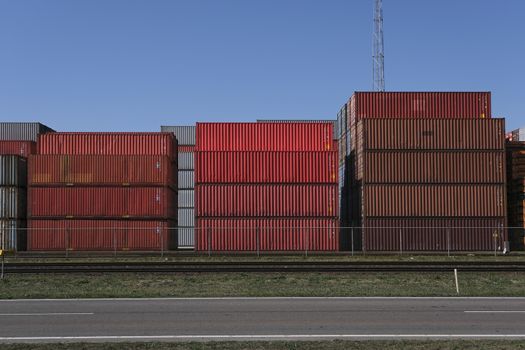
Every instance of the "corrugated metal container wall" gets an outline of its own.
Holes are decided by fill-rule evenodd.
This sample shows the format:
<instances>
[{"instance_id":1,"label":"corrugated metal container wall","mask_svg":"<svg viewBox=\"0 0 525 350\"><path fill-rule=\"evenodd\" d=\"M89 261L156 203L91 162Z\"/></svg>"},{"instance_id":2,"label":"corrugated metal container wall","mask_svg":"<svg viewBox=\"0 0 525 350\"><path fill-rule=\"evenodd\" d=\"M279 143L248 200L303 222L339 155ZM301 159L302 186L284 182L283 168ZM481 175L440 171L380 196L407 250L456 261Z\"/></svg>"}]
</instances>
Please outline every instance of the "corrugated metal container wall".
<instances>
[{"instance_id":1,"label":"corrugated metal container wall","mask_svg":"<svg viewBox=\"0 0 525 350\"><path fill-rule=\"evenodd\" d=\"M488 219L482 218L475 219L471 218L460 218L448 219L444 218L422 219L403 218L399 219L381 218L383 219L365 219L364 224L367 228L363 229L363 249L367 251L485 251L493 251L496 245L497 250L501 250L503 242L508 241L504 218L492 218Z\"/></svg>"},{"instance_id":2,"label":"corrugated metal container wall","mask_svg":"<svg viewBox=\"0 0 525 350\"><path fill-rule=\"evenodd\" d=\"M192 152L181 152L179 147L178 160L178 169L181 170L192 170L195 168L194 165L194 153Z\"/></svg>"},{"instance_id":3,"label":"corrugated metal container wall","mask_svg":"<svg viewBox=\"0 0 525 350\"><path fill-rule=\"evenodd\" d=\"M525 141L525 128L521 128L519 129L513 130L511 133L511 137L512 141Z\"/></svg>"},{"instance_id":4,"label":"corrugated metal container wall","mask_svg":"<svg viewBox=\"0 0 525 350\"><path fill-rule=\"evenodd\" d=\"M0 141L0 155L15 155L27 158L31 154L36 153L36 143L31 141Z\"/></svg>"},{"instance_id":5,"label":"corrugated metal container wall","mask_svg":"<svg viewBox=\"0 0 525 350\"><path fill-rule=\"evenodd\" d=\"M178 231L178 248L192 248L194 247L195 235L195 229L194 227L190 227L182 228L179 226Z\"/></svg>"},{"instance_id":6,"label":"corrugated metal container wall","mask_svg":"<svg viewBox=\"0 0 525 350\"><path fill-rule=\"evenodd\" d=\"M352 121L368 118L415 118L419 119L432 118L469 118L480 119L491 118L491 96L490 92L355 92L351 98L354 104L354 113L350 113Z\"/></svg>"},{"instance_id":7,"label":"corrugated metal container wall","mask_svg":"<svg viewBox=\"0 0 525 350\"><path fill-rule=\"evenodd\" d=\"M27 203L27 193L25 188L13 187L0 187L0 219L22 219L26 217Z\"/></svg>"},{"instance_id":8,"label":"corrugated metal container wall","mask_svg":"<svg viewBox=\"0 0 525 350\"><path fill-rule=\"evenodd\" d=\"M172 157L176 155L177 149L176 139L172 133L80 133L52 133L39 135L38 150L39 154L57 154L80 155L164 155Z\"/></svg>"},{"instance_id":9,"label":"corrugated metal container wall","mask_svg":"<svg viewBox=\"0 0 525 350\"><path fill-rule=\"evenodd\" d=\"M366 185L363 190L363 194L366 217L505 217L505 188L504 184L492 185L427 185L423 184L407 185Z\"/></svg>"},{"instance_id":10,"label":"corrugated metal container wall","mask_svg":"<svg viewBox=\"0 0 525 350\"><path fill-rule=\"evenodd\" d=\"M194 171L184 170L186 171L179 171L178 174L178 186L179 190L182 189L193 189L195 186L194 175Z\"/></svg>"},{"instance_id":11,"label":"corrugated metal container wall","mask_svg":"<svg viewBox=\"0 0 525 350\"><path fill-rule=\"evenodd\" d=\"M0 249L7 251L19 251L26 250L26 222L22 220L16 220L0 219Z\"/></svg>"},{"instance_id":12,"label":"corrugated metal container wall","mask_svg":"<svg viewBox=\"0 0 525 350\"><path fill-rule=\"evenodd\" d=\"M178 145L178 148L179 152L195 152L195 145Z\"/></svg>"},{"instance_id":13,"label":"corrugated metal container wall","mask_svg":"<svg viewBox=\"0 0 525 350\"><path fill-rule=\"evenodd\" d=\"M38 135L44 133L53 132L54 130L44 125L39 123L29 122L0 122L0 140L8 140L31 141L37 141Z\"/></svg>"},{"instance_id":14,"label":"corrugated metal container wall","mask_svg":"<svg viewBox=\"0 0 525 350\"><path fill-rule=\"evenodd\" d=\"M197 123L197 138L196 151L330 151L334 150L333 135L333 124L329 122L327 123Z\"/></svg>"},{"instance_id":15,"label":"corrugated metal container wall","mask_svg":"<svg viewBox=\"0 0 525 350\"><path fill-rule=\"evenodd\" d=\"M337 120L328 120L316 119L312 120L304 119L295 119L297 120L291 119L280 120L262 119L257 119L256 122L259 123L332 123L333 125L333 139L338 139L338 131Z\"/></svg>"},{"instance_id":16,"label":"corrugated metal container wall","mask_svg":"<svg viewBox=\"0 0 525 350\"><path fill-rule=\"evenodd\" d=\"M166 156L128 156L74 155L32 155L29 160L29 184L34 186L45 185L70 185L74 184L94 186L106 185L111 186L131 185L164 186L176 185L176 178L173 174L176 170L170 158Z\"/></svg>"},{"instance_id":17,"label":"corrugated metal container wall","mask_svg":"<svg viewBox=\"0 0 525 350\"><path fill-rule=\"evenodd\" d=\"M29 220L28 241L28 250L33 251L42 250L46 251L59 250L89 250L93 251L116 250L134 250L157 251L171 249L175 249L177 245L177 229L170 229L175 225L168 221L133 221L111 220Z\"/></svg>"},{"instance_id":18,"label":"corrugated metal container wall","mask_svg":"<svg viewBox=\"0 0 525 350\"><path fill-rule=\"evenodd\" d=\"M403 149L418 150L503 150L505 141L504 132L504 119L493 119L489 120L463 119L452 120L436 119L423 120L411 119L369 119L358 122L363 125L364 150L399 150Z\"/></svg>"},{"instance_id":19,"label":"corrugated metal container wall","mask_svg":"<svg viewBox=\"0 0 525 350\"><path fill-rule=\"evenodd\" d=\"M230 185L213 185L203 184L196 187L196 216L201 217L319 217L334 217L338 215L337 202L337 186L333 185L243 185L236 184Z\"/></svg>"},{"instance_id":20,"label":"corrugated metal container wall","mask_svg":"<svg viewBox=\"0 0 525 350\"><path fill-rule=\"evenodd\" d=\"M339 247L339 232L337 219L239 219L223 218L219 219L199 218L197 222L197 232L196 251L257 251L337 251Z\"/></svg>"},{"instance_id":21,"label":"corrugated metal container wall","mask_svg":"<svg viewBox=\"0 0 525 350\"><path fill-rule=\"evenodd\" d=\"M195 134L196 134L195 130L195 126L161 126L161 132L168 132L173 133L176 137L178 141L179 145L195 145Z\"/></svg>"},{"instance_id":22,"label":"corrugated metal container wall","mask_svg":"<svg viewBox=\"0 0 525 350\"><path fill-rule=\"evenodd\" d=\"M194 209L192 208L180 208L178 211L178 226L183 227L193 227L195 224L195 216Z\"/></svg>"},{"instance_id":23,"label":"corrugated metal container wall","mask_svg":"<svg viewBox=\"0 0 525 350\"><path fill-rule=\"evenodd\" d=\"M196 152L197 183L337 183L337 152Z\"/></svg>"},{"instance_id":24,"label":"corrugated metal container wall","mask_svg":"<svg viewBox=\"0 0 525 350\"><path fill-rule=\"evenodd\" d=\"M125 218L129 217L152 218L171 218L175 216L176 192L166 187L55 187L31 187L29 191L30 205L30 217L82 217L105 218Z\"/></svg>"},{"instance_id":25,"label":"corrugated metal container wall","mask_svg":"<svg viewBox=\"0 0 525 350\"><path fill-rule=\"evenodd\" d=\"M181 190L179 191L178 192L178 208L193 208L195 203L194 198L194 190Z\"/></svg>"},{"instance_id":26,"label":"corrugated metal container wall","mask_svg":"<svg viewBox=\"0 0 525 350\"><path fill-rule=\"evenodd\" d=\"M505 177L504 166L505 160L503 151L448 151L444 152L422 151L371 151L364 154L364 168L361 168L357 178L362 179L368 183L451 183L477 184L484 183L505 183ZM366 178L362 177L366 174Z\"/></svg>"},{"instance_id":27,"label":"corrugated metal container wall","mask_svg":"<svg viewBox=\"0 0 525 350\"><path fill-rule=\"evenodd\" d=\"M27 187L27 159L18 156L8 155L0 155L0 186L6 186Z\"/></svg>"}]
</instances>

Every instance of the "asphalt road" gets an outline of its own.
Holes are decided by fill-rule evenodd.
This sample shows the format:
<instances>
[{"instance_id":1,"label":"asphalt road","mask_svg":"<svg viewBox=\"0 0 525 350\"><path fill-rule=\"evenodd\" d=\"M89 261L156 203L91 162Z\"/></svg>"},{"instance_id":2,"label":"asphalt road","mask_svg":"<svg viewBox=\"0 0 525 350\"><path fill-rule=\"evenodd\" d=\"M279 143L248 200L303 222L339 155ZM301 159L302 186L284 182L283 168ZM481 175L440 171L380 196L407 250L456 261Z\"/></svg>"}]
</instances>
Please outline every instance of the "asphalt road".
<instances>
[{"instance_id":1,"label":"asphalt road","mask_svg":"<svg viewBox=\"0 0 525 350\"><path fill-rule=\"evenodd\" d=\"M56 300L0 300L0 342L129 341L155 341L228 340L327 339L446 338L525 338L525 298L216 298L176 299L90 299Z\"/></svg>"}]
</instances>

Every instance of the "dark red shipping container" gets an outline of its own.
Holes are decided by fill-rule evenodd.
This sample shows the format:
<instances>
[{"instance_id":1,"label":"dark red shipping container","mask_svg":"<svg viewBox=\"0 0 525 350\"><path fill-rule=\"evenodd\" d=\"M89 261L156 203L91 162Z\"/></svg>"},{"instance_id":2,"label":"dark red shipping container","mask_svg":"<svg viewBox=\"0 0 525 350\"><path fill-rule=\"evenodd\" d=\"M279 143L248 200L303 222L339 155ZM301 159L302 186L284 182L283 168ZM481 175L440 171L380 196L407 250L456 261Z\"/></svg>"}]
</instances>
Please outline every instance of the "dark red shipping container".
<instances>
[{"instance_id":1,"label":"dark red shipping container","mask_svg":"<svg viewBox=\"0 0 525 350\"><path fill-rule=\"evenodd\" d=\"M161 218L170 219L176 216L176 208L177 199L175 191L167 187L30 187L29 192L29 217L83 218L87 217L94 218Z\"/></svg>"},{"instance_id":2,"label":"dark red shipping container","mask_svg":"<svg viewBox=\"0 0 525 350\"><path fill-rule=\"evenodd\" d=\"M439 119L364 119L357 124L357 130L354 138L351 142L352 149L363 150L504 150L505 144L504 134L505 130L504 119L457 119L453 120Z\"/></svg>"},{"instance_id":3,"label":"dark red shipping container","mask_svg":"<svg viewBox=\"0 0 525 350\"><path fill-rule=\"evenodd\" d=\"M506 212L505 193L505 184L489 185L436 185L420 184L410 185L376 184L374 185L364 185L362 194L365 217L504 217Z\"/></svg>"},{"instance_id":4,"label":"dark red shipping container","mask_svg":"<svg viewBox=\"0 0 525 350\"><path fill-rule=\"evenodd\" d=\"M36 143L31 141L6 141L0 140L0 155L19 155L17 156L27 157L31 154L36 153Z\"/></svg>"},{"instance_id":5,"label":"dark red shipping container","mask_svg":"<svg viewBox=\"0 0 525 350\"><path fill-rule=\"evenodd\" d=\"M390 218L380 218L378 219L365 219L364 223L363 236L363 250L368 251L487 251L502 250L504 242L508 240L508 234L505 228L505 218L424 218L419 219L409 218L394 219ZM355 234L361 234L356 230Z\"/></svg>"},{"instance_id":6,"label":"dark red shipping container","mask_svg":"<svg viewBox=\"0 0 525 350\"><path fill-rule=\"evenodd\" d=\"M177 248L177 232L175 223L168 221L129 221L107 220L28 220L28 251L76 250L89 251L123 250L144 251L157 251Z\"/></svg>"},{"instance_id":7,"label":"dark red shipping container","mask_svg":"<svg viewBox=\"0 0 525 350\"><path fill-rule=\"evenodd\" d=\"M195 152L195 146L193 145L178 145L178 152Z\"/></svg>"},{"instance_id":8,"label":"dark red shipping container","mask_svg":"<svg viewBox=\"0 0 525 350\"><path fill-rule=\"evenodd\" d=\"M176 189L177 178L175 165L168 156L122 156L80 155L34 155L29 158L29 183L33 186L63 185L112 186L132 185L155 186L172 186Z\"/></svg>"},{"instance_id":9,"label":"dark red shipping container","mask_svg":"<svg viewBox=\"0 0 525 350\"><path fill-rule=\"evenodd\" d=\"M333 125L330 121L326 123L197 123L196 132L196 151L334 151L333 130Z\"/></svg>"},{"instance_id":10,"label":"dark red shipping container","mask_svg":"<svg viewBox=\"0 0 525 350\"><path fill-rule=\"evenodd\" d=\"M336 185L241 185L237 184L229 185L218 185L200 184L195 188L196 202L196 216L201 217L336 217L338 213L338 189Z\"/></svg>"},{"instance_id":11,"label":"dark red shipping container","mask_svg":"<svg viewBox=\"0 0 525 350\"><path fill-rule=\"evenodd\" d=\"M475 184L490 183L505 183L505 158L504 151L383 151L369 151L364 153L363 167L358 167L359 171L357 178L362 179L364 183L453 183Z\"/></svg>"},{"instance_id":12,"label":"dark red shipping container","mask_svg":"<svg viewBox=\"0 0 525 350\"><path fill-rule=\"evenodd\" d=\"M172 133L126 133L128 132L116 133L84 132L68 133L58 132L54 133L40 134L38 140L38 154L45 154L93 155L163 155L176 158L177 152L177 145L175 137Z\"/></svg>"},{"instance_id":13,"label":"dark red shipping container","mask_svg":"<svg viewBox=\"0 0 525 350\"><path fill-rule=\"evenodd\" d=\"M264 219L234 219L228 218L220 219L196 218L197 224L195 246L197 251L303 251L337 251L339 247L339 232L337 219L277 219L272 218Z\"/></svg>"},{"instance_id":14,"label":"dark red shipping container","mask_svg":"<svg viewBox=\"0 0 525 350\"><path fill-rule=\"evenodd\" d=\"M256 151L252 152L195 152L196 183L333 183L337 183L337 152L273 152Z\"/></svg>"},{"instance_id":15,"label":"dark red shipping container","mask_svg":"<svg viewBox=\"0 0 525 350\"><path fill-rule=\"evenodd\" d=\"M350 124L357 120L369 118L415 118L419 119L438 118L469 118L480 119L491 118L491 92L355 92L349 102Z\"/></svg>"}]
</instances>

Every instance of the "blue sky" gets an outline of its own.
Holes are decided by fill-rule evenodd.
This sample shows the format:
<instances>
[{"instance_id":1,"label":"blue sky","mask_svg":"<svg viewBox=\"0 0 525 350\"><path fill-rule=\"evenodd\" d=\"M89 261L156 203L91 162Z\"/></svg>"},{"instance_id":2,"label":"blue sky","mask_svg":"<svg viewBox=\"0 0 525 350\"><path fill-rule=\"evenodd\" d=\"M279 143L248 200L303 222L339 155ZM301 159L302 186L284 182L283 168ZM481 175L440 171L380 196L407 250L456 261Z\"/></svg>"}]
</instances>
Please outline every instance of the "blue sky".
<instances>
[{"instance_id":1,"label":"blue sky","mask_svg":"<svg viewBox=\"0 0 525 350\"><path fill-rule=\"evenodd\" d=\"M339 108L355 90L370 90L372 86L372 59L373 0L108 0L0 0L0 121L40 121L60 131L158 131L160 125L189 124L199 121L234 121L281 118L320 119L334 118ZM386 90L459 90L492 90L494 115L507 117L507 130L525 126L525 20L525 0L384 0L385 56Z\"/></svg>"}]
</instances>

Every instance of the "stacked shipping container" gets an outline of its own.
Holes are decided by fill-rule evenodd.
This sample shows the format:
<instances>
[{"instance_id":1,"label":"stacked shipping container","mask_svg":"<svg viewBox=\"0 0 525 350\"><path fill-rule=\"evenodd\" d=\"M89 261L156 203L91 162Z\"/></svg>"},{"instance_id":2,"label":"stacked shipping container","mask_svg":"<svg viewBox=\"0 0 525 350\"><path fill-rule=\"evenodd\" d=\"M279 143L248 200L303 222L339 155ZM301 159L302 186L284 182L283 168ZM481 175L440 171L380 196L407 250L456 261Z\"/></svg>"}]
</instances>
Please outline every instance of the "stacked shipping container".
<instances>
[{"instance_id":1,"label":"stacked shipping container","mask_svg":"<svg viewBox=\"0 0 525 350\"><path fill-rule=\"evenodd\" d=\"M35 141L40 133L50 132L54 131L46 126L39 123L22 123L0 122L0 249L9 250L26 250L26 224L27 202L27 157L36 152L36 145Z\"/></svg>"},{"instance_id":2,"label":"stacked shipping container","mask_svg":"<svg viewBox=\"0 0 525 350\"><path fill-rule=\"evenodd\" d=\"M346 106L346 116L350 138L350 151L348 156L352 164L350 179L350 225L362 227L362 248L368 250L482 250L503 249L507 238L506 225L504 160L504 120L491 118L490 105L490 93L379 93L355 92Z\"/></svg>"},{"instance_id":3,"label":"stacked shipping container","mask_svg":"<svg viewBox=\"0 0 525 350\"><path fill-rule=\"evenodd\" d=\"M337 177L336 172L337 154L333 141L333 126L331 122L294 123L260 122L256 123L198 123L195 159L196 183L195 187L196 221L196 250L201 251L293 251L300 250L323 251L334 251L339 249L337 214Z\"/></svg>"},{"instance_id":4,"label":"stacked shipping container","mask_svg":"<svg viewBox=\"0 0 525 350\"><path fill-rule=\"evenodd\" d=\"M507 189L508 211L508 219L512 249L523 249L525 242L525 141L515 141L516 137L512 137L512 141L508 141L506 145L507 153Z\"/></svg>"},{"instance_id":5,"label":"stacked shipping container","mask_svg":"<svg viewBox=\"0 0 525 350\"><path fill-rule=\"evenodd\" d=\"M175 137L169 133L53 133L39 136L38 145L39 154L31 156L29 160L29 216L28 249L33 250L162 250L175 248L177 244L176 233L177 181L177 146Z\"/></svg>"},{"instance_id":6,"label":"stacked shipping container","mask_svg":"<svg viewBox=\"0 0 525 350\"><path fill-rule=\"evenodd\" d=\"M195 236L194 191L194 160L195 138L195 126L161 126L161 132L172 132L176 137L179 143L178 162L178 211L177 215L178 219L178 248L193 248Z\"/></svg>"}]
</instances>

